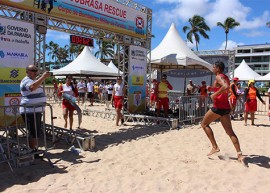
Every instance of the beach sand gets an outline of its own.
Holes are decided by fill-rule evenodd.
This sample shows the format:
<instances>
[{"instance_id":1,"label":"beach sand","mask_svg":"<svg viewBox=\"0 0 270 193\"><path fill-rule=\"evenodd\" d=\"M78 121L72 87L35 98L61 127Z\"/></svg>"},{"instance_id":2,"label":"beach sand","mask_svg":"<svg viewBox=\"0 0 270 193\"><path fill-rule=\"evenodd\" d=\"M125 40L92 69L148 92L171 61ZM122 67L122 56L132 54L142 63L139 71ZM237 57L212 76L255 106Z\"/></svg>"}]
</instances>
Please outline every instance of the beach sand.
<instances>
[{"instance_id":1,"label":"beach sand","mask_svg":"<svg viewBox=\"0 0 270 193\"><path fill-rule=\"evenodd\" d=\"M36 160L33 165L16 169L12 174L6 164L1 164L0 175L0 192L39 192L64 192L123 193L150 193L189 192L247 193L251 192L270 193L270 187L270 122L267 116L256 115L255 123L259 126L251 126L249 119L248 126L244 126L244 121L232 121L234 130L240 141L241 147L249 167L242 166L236 159L236 152L229 138L218 121L211 125L221 151L209 157L205 156L211 149L210 143L200 125L193 125L177 130L156 126L135 125L130 123L126 126L115 126L115 121L111 120L87 116L84 115L81 130L87 130L96 136L96 149L92 151L85 151L77 155L68 151L69 145L62 141L56 144L55 148L49 151L49 156L55 167L51 167L46 160L42 161ZM57 105L53 105L56 126L63 127L62 109ZM95 106L87 108L104 110L104 105L95 104ZM79 123L74 115L74 128Z\"/></svg>"}]
</instances>

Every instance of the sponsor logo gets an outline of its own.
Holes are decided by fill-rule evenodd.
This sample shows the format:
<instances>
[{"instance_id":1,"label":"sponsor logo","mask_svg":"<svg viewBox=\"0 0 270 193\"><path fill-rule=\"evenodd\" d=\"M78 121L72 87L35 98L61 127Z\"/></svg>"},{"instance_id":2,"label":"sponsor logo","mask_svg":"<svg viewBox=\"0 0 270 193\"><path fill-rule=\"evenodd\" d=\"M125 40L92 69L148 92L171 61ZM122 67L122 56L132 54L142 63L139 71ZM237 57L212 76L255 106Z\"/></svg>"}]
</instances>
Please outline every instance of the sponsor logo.
<instances>
[{"instance_id":1,"label":"sponsor logo","mask_svg":"<svg viewBox=\"0 0 270 193\"><path fill-rule=\"evenodd\" d=\"M7 52L6 55L12 58L28 58L28 55L26 53L18 52Z\"/></svg>"},{"instance_id":2,"label":"sponsor logo","mask_svg":"<svg viewBox=\"0 0 270 193\"><path fill-rule=\"evenodd\" d=\"M1 50L0 51L0 58L4 58L5 56L4 52Z\"/></svg>"},{"instance_id":3,"label":"sponsor logo","mask_svg":"<svg viewBox=\"0 0 270 193\"><path fill-rule=\"evenodd\" d=\"M136 23L136 27L140 29L144 28L144 20L141 16L137 16L135 20Z\"/></svg>"},{"instance_id":4,"label":"sponsor logo","mask_svg":"<svg viewBox=\"0 0 270 193\"><path fill-rule=\"evenodd\" d=\"M18 77L19 73L19 70L18 69L14 69L10 71L10 78L14 78Z\"/></svg>"},{"instance_id":5,"label":"sponsor logo","mask_svg":"<svg viewBox=\"0 0 270 193\"><path fill-rule=\"evenodd\" d=\"M1 25L0 23L0 33L1 35L5 35L6 31L6 27Z\"/></svg>"}]
</instances>

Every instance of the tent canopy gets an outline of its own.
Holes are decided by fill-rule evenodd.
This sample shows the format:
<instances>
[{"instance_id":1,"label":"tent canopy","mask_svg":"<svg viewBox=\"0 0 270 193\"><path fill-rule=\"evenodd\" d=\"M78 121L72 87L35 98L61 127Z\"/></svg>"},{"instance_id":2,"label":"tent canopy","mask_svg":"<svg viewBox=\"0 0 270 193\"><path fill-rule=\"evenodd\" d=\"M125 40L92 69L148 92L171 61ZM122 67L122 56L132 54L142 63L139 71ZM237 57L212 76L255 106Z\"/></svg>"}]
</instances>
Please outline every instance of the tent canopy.
<instances>
[{"instance_id":1,"label":"tent canopy","mask_svg":"<svg viewBox=\"0 0 270 193\"><path fill-rule=\"evenodd\" d=\"M121 74L123 73L120 71L119 70L114 64L111 60L110 63L109 62L108 67L112 68L117 74L119 72Z\"/></svg>"},{"instance_id":2,"label":"tent canopy","mask_svg":"<svg viewBox=\"0 0 270 193\"><path fill-rule=\"evenodd\" d=\"M52 71L53 75L68 75L89 76L93 76L100 77L98 76L109 77L113 77L118 76L118 72L107 66L99 61L98 60L91 52L90 48L86 46L85 46L83 51L82 52L76 59L66 66L57 70Z\"/></svg>"},{"instance_id":3,"label":"tent canopy","mask_svg":"<svg viewBox=\"0 0 270 193\"><path fill-rule=\"evenodd\" d=\"M182 39L179 34L174 24L173 23L164 38L161 42L155 49L151 51L151 65L152 69L187 69L203 69L207 70L212 71L212 65L198 57L186 44Z\"/></svg>"},{"instance_id":4,"label":"tent canopy","mask_svg":"<svg viewBox=\"0 0 270 193\"><path fill-rule=\"evenodd\" d=\"M269 73L263 76L259 77L254 80L258 81L270 81L270 71Z\"/></svg>"},{"instance_id":5,"label":"tent canopy","mask_svg":"<svg viewBox=\"0 0 270 193\"><path fill-rule=\"evenodd\" d=\"M262 76L260 75L250 68L245 61L246 60L242 60L241 64L235 69L234 73L234 77L238 77L240 79L238 80L246 81L251 79L255 80L260 77Z\"/></svg>"}]
</instances>

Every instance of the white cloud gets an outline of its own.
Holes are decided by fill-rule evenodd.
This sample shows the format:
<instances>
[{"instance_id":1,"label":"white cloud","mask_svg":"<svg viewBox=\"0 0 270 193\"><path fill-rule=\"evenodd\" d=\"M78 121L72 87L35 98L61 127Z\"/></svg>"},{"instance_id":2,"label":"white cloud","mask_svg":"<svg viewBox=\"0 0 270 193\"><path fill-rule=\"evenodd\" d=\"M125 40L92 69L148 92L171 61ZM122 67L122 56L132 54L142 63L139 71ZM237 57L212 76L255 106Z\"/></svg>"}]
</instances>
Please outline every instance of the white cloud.
<instances>
[{"instance_id":1,"label":"white cloud","mask_svg":"<svg viewBox=\"0 0 270 193\"><path fill-rule=\"evenodd\" d=\"M236 45L244 45L244 43L240 42L238 43L231 40L228 40L227 45L227 50L232 50L236 47L238 46ZM224 50L225 48L226 41L225 40L219 48L219 50Z\"/></svg>"},{"instance_id":2,"label":"white cloud","mask_svg":"<svg viewBox=\"0 0 270 193\"><path fill-rule=\"evenodd\" d=\"M235 30L251 29L255 29L259 27L265 26L270 19L270 15L269 11L265 11L259 16L252 18L248 17L253 10L240 2L240 0L218 0L214 1L206 0L156 0L155 3L169 4L168 8L159 10L158 12L154 13L155 22L164 27L173 22L177 24L181 22L187 22L189 18L196 14L201 16L205 18L207 23L210 28L217 27L216 24L218 22L224 22L227 17L233 17L236 21L240 23L240 26L236 27Z\"/></svg>"},{"instance_id":3,"label":"white cloud","mask_svg":"<svg viewBox=\"0 0 270 193\"><path fill-rule=\"evenodd\" d=\"M54 38L55 40L59 39L57 40L69 40L70 38L70 34L64 33L65 32L60 32L52 30L47 30L47 32L46 36L49 37Z\"/></svg>"},{"instance_id":4,"label":"white cloud","mask_svg":"<svg viewBox=\"0 0 270 193\"><path fill-rule=\"evenodd\" d=\"M244 32L243 34L247 37L257 37L262 36L260 37L265 36L267 36L265 32L261 31L252 30L248 32Z\"/></svg>"}]
</instances>

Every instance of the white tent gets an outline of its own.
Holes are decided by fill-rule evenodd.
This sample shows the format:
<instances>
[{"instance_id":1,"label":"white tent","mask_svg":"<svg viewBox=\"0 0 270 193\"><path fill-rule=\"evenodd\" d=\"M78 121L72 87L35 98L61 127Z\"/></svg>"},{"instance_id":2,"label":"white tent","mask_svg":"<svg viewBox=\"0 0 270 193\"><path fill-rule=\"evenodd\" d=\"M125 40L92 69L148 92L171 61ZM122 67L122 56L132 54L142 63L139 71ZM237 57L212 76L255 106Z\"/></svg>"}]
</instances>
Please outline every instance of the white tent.
<instances>
[{"instance_id":1,"label":"white tent","mask_svg":"<svg viewBox=\"0 0 270 193\"><path fill-rule=\"evenodd\" d=\"M242 61L238 67L234 70L234 77L238 77L240 79L238 80L246 81L251 79L255 80L260 77L262 76L260 75L250 68L245 61L246 60L242 60Z\"/></svg>"},{"instance_id":2,"label":"white tent","mask_svg":"<svg viewBox=\"0 0 270 193\"><path fill-rule=\"evenodd\" d=\"M156 48L151 51L151 65L152 69L187 69L205 69L211 71L212 71L212 65L198 57L186 44L182 39L179 34L174 24L173 23L164 38L161 42Z\"/></svg>"},{"instance_id":3,"label":"white tent","mask_svg":"<svg viewBox=\"0 0 270 193\"><path fill-rule=\"evenodd\" d=\"M76 59L66 66L60 69L52 71L54 76L55 75L81 75L85 76L90 75L93 77L98 76L108 77L109 76L111 77L118 76L118 74L116 71L102 63L92 54L89 47L85 46L84 50L82 52Z\"/></svg>"},{"instance_id":4,"label":"white tent","mask_svg":"<svg viewBox=\"0 0 270 193\"><path fill-rule=\"evenodd\" d=\"M269 73L265 75L255 79L257 81L270 81L270 71Z\"/></svg>"},{"instance_id":5,"label":"white tent","mask_svg":"<svg viewBox=\"0 0 270 193\"><path fill-rule=\"evenodd\" d=\"M108 67L112 68L117 74L118 72L118 71L120 72L121 75L123 73L120 71L119 70L117 67L116 67L112 61L110 61L110 64L109 62Z\"/></svg>"}]
</instances>

